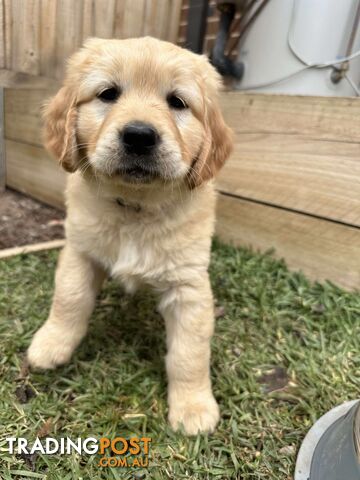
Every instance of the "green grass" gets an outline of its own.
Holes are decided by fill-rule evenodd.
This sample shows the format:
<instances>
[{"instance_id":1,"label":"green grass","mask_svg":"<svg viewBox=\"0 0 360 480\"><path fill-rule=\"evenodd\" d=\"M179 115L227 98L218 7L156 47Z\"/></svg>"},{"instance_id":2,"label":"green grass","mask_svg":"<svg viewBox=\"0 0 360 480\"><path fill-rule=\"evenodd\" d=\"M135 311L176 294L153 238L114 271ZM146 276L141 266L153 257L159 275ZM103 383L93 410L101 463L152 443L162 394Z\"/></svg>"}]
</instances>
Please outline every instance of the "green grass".
<instances>
[{"instance_id":1,"label":"green grass","mask_svg":"<svg viewBox=\"0 0 360 480\"><path fill-rule=\"evenodd\" d=\"M98 302L89 333L69 365L52 372L32 373L24 379L19 378L23 355L33 334L46 318L51 299L57 251L16 257L0 262L0 477L5 480L12 478L46 478L50 480L143 478L152 479L292 479L297 451L305 434L316 418L337 404L359 396L359 379L360 295L348 293L330 284L313 284L300 274L289 272L283 262L243 249L222 246L215 243L212 254L211 277L217 304L225 308L225 314L218 319L212 346L212 375L215 395L221 407L221 422L214 435L191 438L171 432L166 423L166 381L163 360L165 349L163 321L155 311L155 300L149 293L126 297L115 282L108 282ZM23 436L32 441L46 423L49 436L137 436L145 434L153 438L149 470L132 471L120 468L102 469L97 466L98 456L40 456L33 462L9 455L4 449L6 436ZM20 403L15 392L26 384L36 393L27 403ZM275 367L279 378L277 390L272 372ZM123 416L130 413L145 414L134 418Z\"/></svg>"}]
</instances>

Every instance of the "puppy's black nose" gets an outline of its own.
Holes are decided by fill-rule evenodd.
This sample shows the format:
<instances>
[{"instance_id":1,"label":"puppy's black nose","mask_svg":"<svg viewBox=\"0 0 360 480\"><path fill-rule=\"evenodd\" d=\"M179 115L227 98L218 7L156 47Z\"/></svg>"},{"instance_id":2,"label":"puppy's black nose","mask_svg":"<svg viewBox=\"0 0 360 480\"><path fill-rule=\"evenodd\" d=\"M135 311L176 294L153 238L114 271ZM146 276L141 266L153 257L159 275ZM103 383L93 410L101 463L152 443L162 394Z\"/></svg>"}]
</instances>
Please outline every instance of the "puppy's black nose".
<instances>
[{"instance_id":1,"label":"puppy's black nose","mask_svg":"<svg viewBox=\"0 0 360 480\"><path fill-rule=\"evenodd\" d=\"M158 135L155 129L150 125L145 123L139 122L135 122L125 126L122 135L122 141L126 151L128 154L143 155L150 154L156 146L158 142Z\"/></svg>"}]
</instances>

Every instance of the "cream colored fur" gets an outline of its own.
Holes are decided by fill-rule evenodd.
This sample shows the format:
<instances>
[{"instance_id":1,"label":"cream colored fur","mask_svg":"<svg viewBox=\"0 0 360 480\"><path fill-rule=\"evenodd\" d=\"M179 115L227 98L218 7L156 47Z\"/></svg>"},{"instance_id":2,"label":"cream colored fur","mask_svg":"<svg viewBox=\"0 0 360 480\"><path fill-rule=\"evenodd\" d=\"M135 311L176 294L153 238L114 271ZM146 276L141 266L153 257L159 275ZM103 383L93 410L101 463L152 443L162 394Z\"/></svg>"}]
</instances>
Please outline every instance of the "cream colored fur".
<instances>
[{"instance_id":1,"label":"cream colored fur","mask_svg":"<svg viewBox=\"0 0 360 480\"><path fill-rule=\"evenodd\" d=\"M209 371L210 359L210 341L214 326L213 300L208 275L211 236L214 228L215 193L212 178L230 153L231 138L217 105L218 76L206 59L167 43L147 38L120 41L92 39L71 60L64 86L48 106L45 114L47 146L67 170L74 172L69 176L67 190L66 246L61 254L56 274L55 292L49 318L35 335L28 351L30 365L39 368L53 368L69 361L74 350L85 335L97 294L105 277L110 274L130 293L144 285L152 287L159 297L159 310L165 320L167 339L166 365L168 377L169 422L174 429L182 425L188 434L213 431L219 419L219 409L212 393ZM132 119L151 122L161 134L162 142L159 156L163 177L149 184L134 184L124 181L113 169L116 162L121 162L121 154L117 154L118 144L117 132ZM116 104L103 106L95 95L109 80L122 85L123 92ZM188 111L172 112L166 103L166 93L175 90L185 97L189 107ZM117 205L117 197L126 203L126 207Z\"/></svg>"}]
</instances>

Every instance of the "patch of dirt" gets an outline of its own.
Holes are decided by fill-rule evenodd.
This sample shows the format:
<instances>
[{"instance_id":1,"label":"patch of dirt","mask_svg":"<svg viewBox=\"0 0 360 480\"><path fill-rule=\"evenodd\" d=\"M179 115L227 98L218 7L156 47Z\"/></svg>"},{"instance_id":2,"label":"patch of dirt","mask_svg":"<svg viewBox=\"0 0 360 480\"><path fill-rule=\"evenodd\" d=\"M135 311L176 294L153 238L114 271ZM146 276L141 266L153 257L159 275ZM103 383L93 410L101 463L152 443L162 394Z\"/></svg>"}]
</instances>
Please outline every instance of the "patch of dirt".
<instances>
[{"instance_id":1,"label":"patch of dirt","mask_svg":"<svg viewBox=\"0 0 360 480\"><path fill-rule=\"evenodd\" d=\"M0 249L8 248L52 240L64 238L64 233L63 224L65 216L64 212L55 208L46 205L22 194L9 189L0 194Z\"/></svg>"},{"instance_id":2,"label":"patch of dirt","mask_svg":"<svg viewBox=\"0 0 360 480\"><path fill-rule=\"evenodd\" d=\"M36 394L34 390L30 385L24 383L17 387L15 391L15 395L18 401L22 404L28 403L30 399L36 396Z\"/></svg>"},{"instance_id":3,"label":"patch of dirt","mask_svg":"<svg viewBox=\"0 0 360 480\"><path fill-rule=\"evenodd\" d=\"M23 453L16 455L23 460L28 468L32 471L35 472L36 466L36 460L38 456L37 452L33 453L34 454L29 454L22 452Z\"/></svg>"},{"instance_id":4,"label":"patch of dirt","mask_svg":"<svg viewBox=\"0 0 360 480\"><path fill-rule=\"evenodd\" d=\"M285 388L288 384L289 380L290 380L285 369L277 365L276 367L266 372L260 377L258 381L263 385L263 389L265 393L269 393L281 390Z\"/></svg>"}]
</instances>

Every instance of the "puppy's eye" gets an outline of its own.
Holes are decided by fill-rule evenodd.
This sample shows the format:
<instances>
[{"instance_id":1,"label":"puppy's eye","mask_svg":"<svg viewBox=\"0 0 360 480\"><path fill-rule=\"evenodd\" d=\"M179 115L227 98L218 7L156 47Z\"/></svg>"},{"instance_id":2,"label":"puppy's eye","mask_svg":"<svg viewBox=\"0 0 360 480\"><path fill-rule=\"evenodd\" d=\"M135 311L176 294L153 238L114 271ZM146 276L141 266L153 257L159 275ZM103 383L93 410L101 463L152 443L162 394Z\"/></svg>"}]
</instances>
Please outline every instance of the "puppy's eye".
<instances>
[{"instance_id":1,"label":"puppy's eye","mask_svg":"<svg viewBox=\"0 0 360 480\"><path fill-rule=\"evenodd\" d=\"M106 102L115 102L119 96L120 95L120 91L119 89L115 87L110 87L112 88L108 88L97 94L97 96L101 101Z\"/></svg>"},{"instance_id":2,"label":"puppy's eye","mask_svg":"<svg viewBox=\"0 0 360 480\"><path fill-rule=\"evenodd\" d=\"M186 109L188 108L188 106L184 100L178 96L176 95L172 94L168 96L167 99L168 104L170 107L171 108L179 110Z\"/></svg>"}]
</instances>

